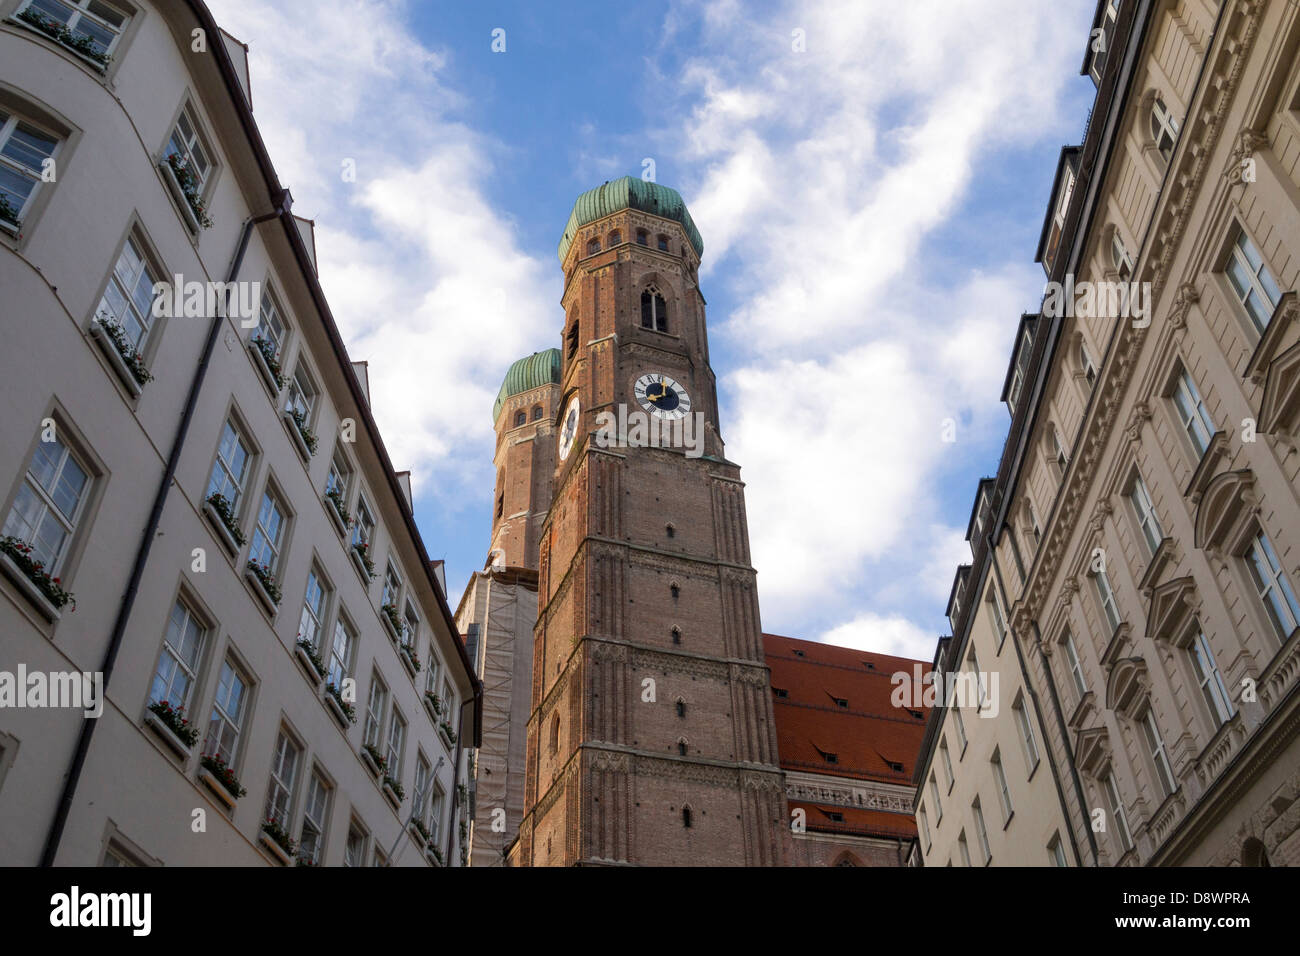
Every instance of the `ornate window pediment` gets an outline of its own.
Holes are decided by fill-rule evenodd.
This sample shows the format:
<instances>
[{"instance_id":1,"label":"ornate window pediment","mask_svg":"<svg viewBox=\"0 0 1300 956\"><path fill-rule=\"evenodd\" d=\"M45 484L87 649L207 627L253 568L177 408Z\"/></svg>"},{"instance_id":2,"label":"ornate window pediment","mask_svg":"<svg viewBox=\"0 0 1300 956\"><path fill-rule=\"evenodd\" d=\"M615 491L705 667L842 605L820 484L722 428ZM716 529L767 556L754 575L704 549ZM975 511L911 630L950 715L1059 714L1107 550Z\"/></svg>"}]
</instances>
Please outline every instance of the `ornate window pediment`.
<instances>
[{"instance_id":1,"label":"ornate window pediment","mask_svg":"<svg viewBox=\"0 0 1300 956\"><path fill-rule=\"evenodd\" d=\"M1292 444L1300 429L1300 341L1278 357L1270 364L1261 401L1257 429L1261 433L1273 435L1290 440Z\"/></svg>"},{"instance_id":2,"label":"ornate window pediment","mask_svg":"<svg viewBox=\"0 0 1300 956\"><path fill-rule=\"evenodd\" d=\"M1131 657L1119 661L1111 672L1106 689L1106 708L1134 719L1141 715L1149 687L1149 680L1145 661L1139 657Z\"/></svg>"},{"instance_id":3,"label":"ornate window pediment","mask_svg":"<svg viewBox=\"0 0 1300 956\"><path fill-rule=\"evenodd\" d=\"M1153 640L1163 640L1177 643L1188 623L1196 614L1197 606L1195 582L1189 575L1169 581L1152 590L1147 619L1146 636Z\"/></svg>"},{"instance_id":4,"label":"ornate window pediment","mask_svg":"<svg viewBox=\"0 0 1300 956\"><path fill-rule=\"evenodd\" d=\"M1198 548L1221 552L1230 551L1241 537L1258 504L1258 497L1254 487L1256 478L1250 468L1219 474L1207 484L1198 506L1195 518L1195 544Z\"/></svg>"},{"instance_id":5,"label":"ornate window pediment","mask_svg":"<svg viewBox=\"0 0 1300 956\"><path fill-rule=\"evenodd\" d=\"M1094 727L1080 732L1077 737L1075 747L1076 763L1083 772L1095 778L1103 777L1110 764L1111 750L1108 731L1105 727Z\"/></svg>"}]
</instances>

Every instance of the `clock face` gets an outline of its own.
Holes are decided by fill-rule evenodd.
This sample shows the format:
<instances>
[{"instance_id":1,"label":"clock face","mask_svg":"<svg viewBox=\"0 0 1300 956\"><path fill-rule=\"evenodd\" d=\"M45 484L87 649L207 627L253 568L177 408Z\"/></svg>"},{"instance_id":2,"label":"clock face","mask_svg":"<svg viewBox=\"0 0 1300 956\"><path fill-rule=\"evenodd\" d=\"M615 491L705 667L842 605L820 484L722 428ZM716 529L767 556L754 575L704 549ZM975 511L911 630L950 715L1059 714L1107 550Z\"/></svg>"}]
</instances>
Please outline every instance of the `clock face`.
<instances>
[{"instance_id":1,"label":"clock face","mask_svg":"<svg viewBox=\"0 0 1300 956\"><path fill-rule=\"evenodd\" d=\"M691 399L683 386L664 374L652 372L641 376L635 383L634 390L637 400L645 410L658 417L668 419L682 419L691 411Z\"/></svg>"},{"instance_id":2,"label":"clock face","mask_svg":"<svg viewBox=\"0 0 1300 956\"><path fill-rule=\"evenodd\" d=\"M571 399L567 407L560 425L560 433L558 450L561 461L567 459L577 433L580 416L580 405L578 396L575 394Z\"/></svg>"}]
</instances>

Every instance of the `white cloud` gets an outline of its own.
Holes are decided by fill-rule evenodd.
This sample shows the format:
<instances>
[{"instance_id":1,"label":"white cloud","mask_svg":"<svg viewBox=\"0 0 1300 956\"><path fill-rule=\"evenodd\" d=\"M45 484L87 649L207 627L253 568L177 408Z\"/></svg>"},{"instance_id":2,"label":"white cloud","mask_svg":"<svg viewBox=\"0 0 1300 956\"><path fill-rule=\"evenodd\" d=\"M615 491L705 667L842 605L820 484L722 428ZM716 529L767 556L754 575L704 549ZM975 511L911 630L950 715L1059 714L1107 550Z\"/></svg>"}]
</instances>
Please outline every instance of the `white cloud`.
<instances>
[{"instance_id":1,"label":"white cloud","mask_svg":"<svg viewBox=\"0 0 1300 956\"><path fill-rule=\"evenodd\" d=\"M932 660L939 635L926 631L900 615L884 616L866 612L819 635L816 640L823 643L928 662Z\"/></svg>"}]
</instances>

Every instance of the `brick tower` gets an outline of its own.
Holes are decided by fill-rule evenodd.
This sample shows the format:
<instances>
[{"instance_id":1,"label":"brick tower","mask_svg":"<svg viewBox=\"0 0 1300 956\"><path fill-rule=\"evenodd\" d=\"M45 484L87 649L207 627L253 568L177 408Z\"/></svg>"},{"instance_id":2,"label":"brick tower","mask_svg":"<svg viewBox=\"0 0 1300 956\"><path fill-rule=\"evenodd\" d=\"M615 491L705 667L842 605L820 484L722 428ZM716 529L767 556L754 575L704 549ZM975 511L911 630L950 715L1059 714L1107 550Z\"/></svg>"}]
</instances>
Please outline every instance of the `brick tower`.
<instances>
[{"instance_id":1,"label":"brick tower","mask_svg":"<svg viewBox=\"0 0 1300 956\"><path fill-rule=\"evenodd\" d=\"M554 498L540 530L538 616L535 628L524 815L510 861L517 865L782 865L785 861L785 806L739 468L725 458L719 434L715 380L708 359L703 298L696 283L702 241L678 192L626 177L585 193L577 199L558 250L566 277ZM645 413L642 421L699 423L678 433L677 447L647 447L635 413ZM627 429L613 442L598 438L607 414Z\"/></svg>"}]
</instances>

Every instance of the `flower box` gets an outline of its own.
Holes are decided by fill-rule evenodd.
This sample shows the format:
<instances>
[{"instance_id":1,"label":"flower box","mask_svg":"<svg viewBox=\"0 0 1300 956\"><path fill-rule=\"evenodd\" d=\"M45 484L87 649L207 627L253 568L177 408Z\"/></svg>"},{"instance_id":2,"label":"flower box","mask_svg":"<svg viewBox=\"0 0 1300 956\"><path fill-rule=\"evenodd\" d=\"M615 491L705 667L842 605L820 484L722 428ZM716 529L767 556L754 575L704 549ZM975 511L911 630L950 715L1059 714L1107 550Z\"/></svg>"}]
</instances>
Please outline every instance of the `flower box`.
<instances>
[{"instance_id":1,"label":"flower box","mask_svg":"<svg viewBox=\"0 0 1300 956\"><path fill-rule=\"evenodd\" d=\"M245 542L244 537L235 522L232 508L226 498L219 494L213 494L206 499L203 508L203 512L217 532L220 541L233 556Z\"/></svg>"},{"instance_id":2,"label":"flower box","mask_svg":"<svg viewBox=\"0 0 1300 956\"><path fill-rule=\"evenodd\" d=\"M13 582L36 609L47 621L53 623L59 620L61 616L60 610L46 595L9 553L0 551L0 568Z\"/></svg>"},{"instance_id":3,"label":"flower box","mask_svg":"<svg viewBox=\"0 0 1300 956\"><path fill-rule=\"evenodd\" d=\"M314 647L304 640L299 640L295 647L295 657L303 667L315 686L319 686L324 677L325 669Z\"/></svg>"},{"instance_id":4,"label":"flower box","mask_svg":"<svg viewBox=\"0 0 1300 956\"><path fill-rule=\"evenodd\" d=\"M151 728L160 739L179 757L183 759L188 758L191 750L164 721L161 717L150 711L145 714L144 723Z\"/></svg>"},{"instance_id":5,"label":"flower box","mask_svg":"<svg viewBox=\"0 0 1300 956\"><path fill-rule=\"evenodd\" d=\"M204 226L196 214L176 172L172 167L171 163L165 159L159 163L159 167L185 223L190 232L197 236Z\"/></svg>"},{"instance_id":6,"label":"flower box","mask_svg":"<svg viewBox=\"0 0 1300 956\"><path fill-rule=\"evenodd\" d=\"M429 841L429 834L422 822L417 819L412 819L408 825L408 829L417 846L423 849Z\"/></svg>"},{"instance_id":7,"label":"flower box","mask_svg":"<svg viewBox=\"0 0 1300 956\"><path fill-rule=\"evenodd\" d=\"M443 720L439 722L438 729L440 735L449 748L455 745L457 737L449 722Z\"/></svg>"},{"instance_id":8,"label":"flower box","mask_svg":"<svg viewBox=\"0 0 1300 956\"><path fill-rule=\"evenodd\" d=\"M152 379L137 351L127 343L120 326L110 320L97 317L91 321L90 332L108 361L114 372L133 398L139 397L145 384Z\"/></svg>"},{"instance_id":9,"label":"flower box","mask_svg":"<svg viewBox=\"0 0 1300 956\"><path fill-rule=\"evenodd\" d=\"M389 777L385 776L382 788L385 796L395 809L399 808L404 798L404 793L400 785Z\"/></svg>"},{"instance_id":10,"label":"flower box","mask_svg":"<svg viewBox=\"0 0 1300 956\"><path fill-rule=\"evenodd\" d=\"M259 335L254 335L249 341L248 348L253 358L254 363L274 397L284 388L285 380L272 344L266 339Z\"/></svg>"},{"instance_id":11,"label":"flower box","mask_svg":"<svg viewBox=\"0 0 1300 956\"><path fill-rule=\"evenodd\" d=\"M400 644L404 635L405 627L398 614L396 606L391 604L385 604L380 606L380 616L384 626L393 641Z\"/></svg>"},{"instance_id":12,"label":"flower box","mask_svg":"<svg viewBox=\"0 0 1300 956\"><path fill-rule=\"evenodd\" d=\"M362 747L361 755L363 760L371 771L372 775L378 779L382 776L386 776L386 772L387 768L386 761L380 753L370 745L367 744Z\"/></svg>"},{"instance_id":13,"label":"flower box","mask_svg":"<svg viewBox=\"0 0 1300 956\"><path fill-rule=\"evenodd\" d=\"M299 411L292 409L285 409L282 413L282 417L285 421L289 432L301 456L308 462L315 454L318 446L318 438L306 423L305 416Z\"/></svg>"},{"instance_id":14,"label":"flower box","mask_svg":"<svg viewBox=\"0 0 1300 956\"><path fill-rule=\"evenodd\" d=\"M426 847L425 854L426 858L435 865L441 867L445 865L440 850L430 841Z\"/></svg>"},{"instance_id":15,"label":"flower box","mask_svg":"<svg viewBox=\"0 0 1300 956\"><path fill-rule=\"evenodd\" d=\"M340 534L346 536L351 520L346 513L346 509L337 491L325 492L324 498L326 509Z\"/></svg>"},{"instance_id":16,"label":"flower box","mask_svg":"<svg viewBox=\"0 0 1300 956\"><path fill-rule=\"evenodd\" d=\"M374 580L376 576L373 563L368 554L368 546L361 542L355 542L349 549L355 565L368 583Z\"/></svg>"},{"instance_id":17,"label":"flower box","mask_svg":"<svg viewBox=\"0 0 1300 956\"><path fill-rule=\"evenodd\" d=\"M421 665L414 649L407 644L403 644L399 649L399 658L411 678L414 679L421 668Z\"/></svg>"},{"instance_id":18,"label":"flower box","mask_svg":"<svg viewBox=\"0 0 1300 956\"><path fill-rule=\"evenodd\" d=\"M246 791L240 784L233 771L220 756L213 754L203 754L200 758L199 777L229 809L233 809L236 800L246 795Z\"/></svg>"},{"instance_id":19,"label":"flower box","mask_svg":"<svg viewBox=\"0 0 1300 956\"><path fill-rule=\"evenodd\" d=\"M441 716L441 704L437 695L426 691L423 696L423 701L426 709L431 716L435 725L439 723Z\"/></svg>"},{"instance_id":20,"label":"flower box","mask_svg":"<svg viewBox=\"0 0 1300 956\"><path fill-rule=\"evenodd\" d=\"M336 719L345 730L356 722L355 707L342 701L332 683L326 686L325 701L327 706Z\"/></svg>"},{"instance_id":21,"label":"flower box","mask_svg":"<svg viewBox=\"0 0 1300 956\"><path fill-rule=\"evenodd\" d=\"M266 566L250 560L247 564L245 570L245 577L251 585L255 594L272 616L277 612L281 595L273 575Z\"/></svg>"},{"instance_id":22,"label":"flower box","mask_svg":"<svg viewBox=\"0 0 1300 956\"><path fill-rule=\"evenodd\" d=\"M89 38L69 30L64 25L53 18L45 15L35 9L29 8L24 10L16 16L9 18L11 22L20 23L50 38L101 73L105 72L112 59L110 55L96 50Z\"/></svg>"},{"instance_id":23,"label":"flower box","mask_svg":"<svg viewBox=\"0 0 1300 956\"><path fill-rule=\"evenodd\" d=\"M267 849L274 859L284 866L292 865L297 846L280 825L271 820L263 824L259 837L259 844Z\"/></svg>"}]
</instances>

